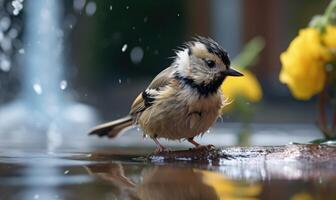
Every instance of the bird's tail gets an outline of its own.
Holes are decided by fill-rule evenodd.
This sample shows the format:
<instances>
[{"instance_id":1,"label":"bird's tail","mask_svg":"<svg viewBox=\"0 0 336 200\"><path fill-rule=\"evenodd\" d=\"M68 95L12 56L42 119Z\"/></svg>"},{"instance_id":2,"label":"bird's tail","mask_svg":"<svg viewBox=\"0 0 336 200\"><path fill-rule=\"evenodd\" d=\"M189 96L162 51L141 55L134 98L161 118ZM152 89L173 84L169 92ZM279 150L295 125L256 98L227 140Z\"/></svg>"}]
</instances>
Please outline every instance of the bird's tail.
<instances>
[{"instance_id":1,"label":"bird's tail","mask_svg":"<svg viewBox=\"0 0 336 200\"><path fill-rule=\"evenodd\" d=\"M105 136L110 138L114 138L124 131L125 129L129 127L133 124L133 120L131 116L127 116L122 118L103 124L99 125L93 128L89 133L89 135L97 135L100 137L101 137Z\"/></svg>"}]
</instances>

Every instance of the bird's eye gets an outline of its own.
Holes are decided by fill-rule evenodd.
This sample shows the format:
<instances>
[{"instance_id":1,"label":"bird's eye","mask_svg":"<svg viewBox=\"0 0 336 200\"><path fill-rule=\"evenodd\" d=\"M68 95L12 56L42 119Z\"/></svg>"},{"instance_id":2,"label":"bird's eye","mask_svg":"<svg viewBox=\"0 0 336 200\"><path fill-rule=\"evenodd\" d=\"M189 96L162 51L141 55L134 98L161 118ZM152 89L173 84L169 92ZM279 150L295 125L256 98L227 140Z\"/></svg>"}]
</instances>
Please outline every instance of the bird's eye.
<instances>
[{"instance_id":1,"label":"bird's eye","mask_svg":"<svg viewBox=\"0 0 336 200\"><path fill-rule=\"evenodd\" d=\"M205 60L205 61L209 68L213 68L215 66L215 62L212 60Z\"/></svg>"}]
</instances>

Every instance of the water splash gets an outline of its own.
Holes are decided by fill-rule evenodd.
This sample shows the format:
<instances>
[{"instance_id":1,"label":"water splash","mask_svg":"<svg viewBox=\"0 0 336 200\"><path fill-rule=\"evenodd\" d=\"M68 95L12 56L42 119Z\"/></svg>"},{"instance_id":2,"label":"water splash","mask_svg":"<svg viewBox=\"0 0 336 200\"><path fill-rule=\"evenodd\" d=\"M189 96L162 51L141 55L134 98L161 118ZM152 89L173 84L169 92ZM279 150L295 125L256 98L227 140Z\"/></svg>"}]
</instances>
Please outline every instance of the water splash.
<instances>
[{"instance_id":1,"label":"water splash","mask_svg":"<svg viewBox=\"0 0 336 200\"><path fill-rule=\"evenodd\" d=\"M52 147L56 147L68 141L67 137L73 139L77 137L87 137L85 133L87 129L95 124L97 120L95 112L89 107L85 105L77 103L69 99L70 94L66 95L64 90L68 87L68 82L64 80L64 69L66 65L63 59L63 31L60 27L61 7L61 2L57 0L35 0L25 2L26 15L24 39L24 48L20 49L19 52L23 58L21 65L23 70L22 85L22 90L18 100L0 109L0 119L6 119L0 121L0 134L6 134L8 139L12 139L15 141L22 141L36 143L40 143L48 148ZM76 142L69 145L76 146L80 142ZM19 0L17 2L24 2Z\"/></svg>"}]
</instances>

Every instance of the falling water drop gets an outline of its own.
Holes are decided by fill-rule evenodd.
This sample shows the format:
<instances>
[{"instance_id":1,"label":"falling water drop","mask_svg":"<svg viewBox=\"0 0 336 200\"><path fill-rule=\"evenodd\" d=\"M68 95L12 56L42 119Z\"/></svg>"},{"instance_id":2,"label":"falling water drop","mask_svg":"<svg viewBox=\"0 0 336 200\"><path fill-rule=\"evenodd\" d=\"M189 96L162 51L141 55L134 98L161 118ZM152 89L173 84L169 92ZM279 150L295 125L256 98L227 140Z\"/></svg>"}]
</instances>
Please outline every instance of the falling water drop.
<instances>
[{"instance_id":1,"label":"falling water drop","mask_svg":"<svg viewBox=\"0 0 336 200\"><path fill-rule=\"evenodd\" d=\"M121 84L121 79L118 79L118 83Z\"/></svg>"},{"instance_id":2,"label":"falling water drop","mask_svg":"<svg viewBox=\"0 0 336 200\"><path fill-rule=\"evenodd\" d=\"M60 83L60 88L61 90L65 90L67 87L67 81L66 80L62 80Z\"/></svg>"},{"instance_id":3,"label":"falling water drop","mask_svg":"<svg viewBox=\"0 0 336 200\"><path fill-rule=\"evenodd\" d=\"M125 52L126 51L128 46L126 45L128 44L124 44L122 48L122 52Z\"/></svg>"},{"instance_id":4,"label":"falling water drop","mask_svg":"<svg viewBox=\"0 0 336 200\"><path fill-rule=\"evenodd\" d=\"M36 82L33 86L33 88L36 94L41 95L43 91L41 85L37 83Z\"/></svg>"},{"instance_id":5,"label":"falling water drop","mask_svg":"<svg viewBox=\"0 0 336 200\"><path fill-rule=\"evenodd\" d=\"M109 8L112 12L112 10L113 8L111 4Z\"/></svg>"}]
</instances>

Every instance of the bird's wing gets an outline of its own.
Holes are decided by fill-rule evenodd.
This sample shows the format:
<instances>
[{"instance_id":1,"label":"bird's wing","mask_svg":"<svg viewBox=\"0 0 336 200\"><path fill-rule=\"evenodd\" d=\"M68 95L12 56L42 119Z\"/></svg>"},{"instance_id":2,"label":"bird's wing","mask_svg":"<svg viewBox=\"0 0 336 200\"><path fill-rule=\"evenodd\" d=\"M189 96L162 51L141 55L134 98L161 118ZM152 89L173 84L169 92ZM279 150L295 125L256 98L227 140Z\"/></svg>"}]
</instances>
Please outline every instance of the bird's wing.
<instances>
[{"instance_id":1,"label":"bird's wing","mask_svg":"<svg viewBox=\"0 0 336 200\"><path fill-rule=\"evenodd\" d=\"M152 104L155 99L155 96L158 92L162 88L170 83L172 79L174 71L174 67L171 66L162 71L155 77L146 90L140 93L134 101L131 107L130 115L134 115L140 112L141 112L147 108Z\"/></svg>"}]
</instances>

